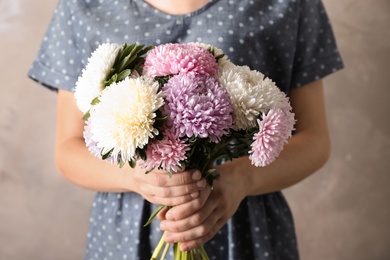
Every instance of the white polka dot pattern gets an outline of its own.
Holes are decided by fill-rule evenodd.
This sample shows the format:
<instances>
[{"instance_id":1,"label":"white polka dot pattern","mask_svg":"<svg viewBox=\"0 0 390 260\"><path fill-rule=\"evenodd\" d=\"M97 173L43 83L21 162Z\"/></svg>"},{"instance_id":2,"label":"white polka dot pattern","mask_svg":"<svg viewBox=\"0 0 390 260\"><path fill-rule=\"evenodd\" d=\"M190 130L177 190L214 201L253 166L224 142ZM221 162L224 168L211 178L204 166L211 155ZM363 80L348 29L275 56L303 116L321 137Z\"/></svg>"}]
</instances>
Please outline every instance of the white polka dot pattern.
<instances>
[{"instance_id":1,"label":"white polka dot pattern","mask_svg":"<svg viewBox=\"0 0 390 260\"><path fill-rule=\"evenodd\" d=\"M157 10L141 0L60 0L54 15L29 74L31 78L52 89L74 90L75 83L91 52L104 42L154 44L201 41L222 48L234 63L249 66L262 72L273 80L285 92L324 77L342 68L342 63L326 13L320 0L212 0L207 5L192 13L185 15L171 15ZM292 218L288 206L280 192L270 194L247 198L242 203L236 213L216 236L205 246L211 259L223 260L230 259L281 259L299 259ZM135 193L118 194L108 193L98 193L92 208L85 259L149 259L152 250L156 245L161 235L157 220L148 228L142 227L152 211L151 206Z\"/></svg>"},{"instance_id":2,"label":"white polka dot pattern","mask_svg":"<svg viewBox=\"0 0 390 260\"><path fill-rule=\"evenodd\" d=\"M259 196L245 198L234 217L204 246L210 258L218 260L224 259L233 260L260 259L299 259L293 224L290 210L282 194L278 192ZM92 208L85 259L149 259L162 234L157 218L149 227L142 227L156 206L152 206L138 195L134 193L117 194L113 193L98 193L93 203ZM167 259L174 259L171 251Z\"/></svg>"},{"instance_id":3,"label":"white polka dot pattern","mask_svg":"<svg viewBox=\"0 0 390 260\"><path fill-rule=\"evenodd\" d=\"M102 42L158 44L169 42L179 42L202 41L216 46L224 50L233 62L247 65L262 72L275 81L280 88L287 92L291 89L321 78L342 68L343 64L337 49L331 28L326 13L320 0L286 0L238 1L214 0L199 10L187 15L172 15L161 12L140 0L125 1L101 0L97 1L75 0L64 1L60 0L38 55L29 73L30 77L49 87L72 90L79 74L91 52Z\"/></svg>"}]
</instances>

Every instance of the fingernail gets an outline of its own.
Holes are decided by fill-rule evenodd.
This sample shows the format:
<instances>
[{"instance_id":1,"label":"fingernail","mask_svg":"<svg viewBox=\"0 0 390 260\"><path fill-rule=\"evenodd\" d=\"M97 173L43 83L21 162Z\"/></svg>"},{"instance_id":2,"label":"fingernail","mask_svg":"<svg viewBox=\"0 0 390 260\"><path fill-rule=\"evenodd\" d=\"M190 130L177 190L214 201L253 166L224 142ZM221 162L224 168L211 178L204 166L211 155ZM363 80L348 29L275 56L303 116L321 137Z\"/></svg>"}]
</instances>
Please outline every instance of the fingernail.
<instances>
[{"instance_id":1,"label":"fingernail","mask_svg":"<svg viewBox=\"0 0 390 260\"><path fill-rule=\"evenodd\" d=\"M173 241L172 238L170 234L166 234L165 237L165 242L170 243L174 242Z\"/></svg>"},{"instance_id":2,"label":"fingernail","mask_svg":"<svg viewBox=\"0 0 390 260\"><path fill-rule=\"evenodd\" d=\"M185 252L189 250L189 248L187 244L183 243L181 245L181 249L180 247L181 251Z\"/></svg>"},{"instance_id":3,"label":"fingernail","mask_svg":"<svg viewBox=\"0 0 390 260\"><path fill-rule=\"evenodd\" d=\"M200 180L202 176L201 176L200 172L196 170L196 171L193 172L192 177L193 180Z\"/></svg>"},{"instance_id":4,"label":"fingernail","mask_svg":"<svg viewBox=\"0 0 390 260\"><path fill-rule=\"evenodd\" d=\"M202 189L205 188L206 184L206 181L205 180L201 180L196 183L198 187L198 188Z\"/></svg>"},{"instance_id":5,"label":"fingernail","mask_svg":"<svg viewBox=\"0 0 390 260\"><path fill-rule=\"evenodd\" d=\"M173 214L169 211L166 213L166 219L169 220L175 220L175 218Z\"/></svg>"},{"instance_id":6,"label":"fingernail","mask_svg":"<svg viewBox=\"0 0 390 260\"><path fill-rule=\"evenodd\" d=\"M189 195L193 198L197 198L199 196L199 192L194 192Z\"/></svg>"},{"instance_id":7,"label":"fingernail","mask_svg":"<svg viewBox=\"0 0 390 260\"><path fill-rule=\"evenodd\" d=\"M165 222L161 222L160 225L160 229L165 231L167 228L167 226Z\"/></svg>"}]
</instances>

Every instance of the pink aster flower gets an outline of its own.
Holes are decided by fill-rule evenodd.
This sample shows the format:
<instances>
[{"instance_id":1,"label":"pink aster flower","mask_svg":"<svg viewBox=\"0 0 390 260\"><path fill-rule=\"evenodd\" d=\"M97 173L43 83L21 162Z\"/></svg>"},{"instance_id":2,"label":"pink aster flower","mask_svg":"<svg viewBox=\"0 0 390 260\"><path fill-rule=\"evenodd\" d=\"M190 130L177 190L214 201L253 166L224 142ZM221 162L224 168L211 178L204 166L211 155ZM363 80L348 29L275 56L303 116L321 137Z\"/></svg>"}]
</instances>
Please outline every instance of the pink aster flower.
<instances>
[{"instance_id":1,"label":"pink aster flower","mask_svg":"<svg viewBox=\"0 0 390 260\"><path fill-rule=\"evenodd\" d=\"M88 120L86 123L84 127L83 135L85 142L86 145L91 154L101 159L102 159L101 151L102 149L97 146L97 142L93 140L93 137L91 131L91 127ZM115 156L110 156L105 160L111 163L115 163L117 160L113 157Z\"/></svg>"},{"instance_id":2,"label":"pink aster flower","mask_svg":"<svg viewBox=\"0 0 390 260\"><path fill-rule=\"evenodd\" d=\"M140 166L146 169L147 172L155 168L161 168L165 170L170 171L177 172L181 167L181 162L187 159L186 152L190 149L188 144L183 140L179 139L177 135L172 132L168 130L164 130L164 139L160 141L161 140L154 139L148 146L146 151L147 159L148 160L140 162Z\"/></svg>"},{"instance_id":3,"label":"pink aster flower","mask_svg":"<svg viewBox=\"0 0 390 260\"><path fill-rule=\"evenodd\" d=\"M251 145L251 149L249 152L250 156L249 157L253 165L258 166L256 167L269 165L272 162L277 158L282 150L285 143L287 143L287 139L290 137L295 123L294 116L291 112L287 111L283 111L283 109L271 109L267 114L263 114L263 121L257 120L259 127L259 132L254 135L253 138L254 141Z\"/></svg>"},{"instance_id":4,"label":"pink aster flower","mask_svg":"<svg viewBox=\"0 0 390 260\"><path fill-rule=\"evenodd\" d=\"M229 96L225 88L223 88L215 78L202 75L196 75L192 73L190 74L178 75L173 77L162 87L166 97L166 102L163 108L165 114L168 115L168 123L172 129L176 130L180 137L196 137L205 138L209 137L214 142L218 142L222 136L228 133L232 125L232 107Z\"/></svg>"},{"instance_id":5,"label":"pink aster flower","mask_svg":"<svg viewBox=\"0 0 390 260\"><path fill-rule=\"evenodd\" d=\"M193 44L179 44L169 43L167 44L159 45L147 53L143 69L144 69L144 74L150 77L174 75L192 72L199 74L210 75L214 75L217 69L217 64L213 55L206 50Z\"/></svg>"}]
</instances>

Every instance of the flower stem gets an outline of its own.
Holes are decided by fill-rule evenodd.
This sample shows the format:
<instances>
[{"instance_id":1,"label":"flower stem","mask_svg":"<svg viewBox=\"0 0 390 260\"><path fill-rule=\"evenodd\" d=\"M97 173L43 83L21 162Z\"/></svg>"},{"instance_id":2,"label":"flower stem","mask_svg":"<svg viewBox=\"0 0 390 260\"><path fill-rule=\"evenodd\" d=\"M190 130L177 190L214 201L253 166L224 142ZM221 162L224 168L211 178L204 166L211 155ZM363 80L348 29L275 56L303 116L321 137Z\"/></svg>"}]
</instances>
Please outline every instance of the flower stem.
<instances>
[{"instance_id":1,"label":"flower stem","mask_svg":"<svg viewBox=\"0 0 390 260\"><path fill-rule=\"evenodd\" d=\"M181 252L179 248L179 243L175 243L173 247L174 249L174 260L181 260Z\"/></svg>"},{"instance_id":2,"label":"flower stem","mask_svg":"<svg viewBox=\"0 0 390 260\"><path fill-rule=\"evenodd\" d=\"M157 260L157 258L161 251L165 243L164 236L165 238L166 230L161 237L161 238L157 246L154 251L150 260Z\"/></svg>"},{"instance_id":3,"label":"flower stem","mask_svg":"<svg viewBox=\"0 0 390 260\"><path fill-rule=\"evenodd\" d=\"M199 250L201 257L202 260L209 260L209 258L203 246L202 245L199 249Z\"/></svg>"},{"instance_id":4,"label":"flower stem","mask_svg":"<svg viewBox=\"0 0 390 260\"><path fill-rule=\"evenodd\" d=\"M166 243L163 253L160 259L161 260L165 260L165 258L167 254L168 250L170 246L170 244L168 243Z\"/></svg>"}]
</instances>

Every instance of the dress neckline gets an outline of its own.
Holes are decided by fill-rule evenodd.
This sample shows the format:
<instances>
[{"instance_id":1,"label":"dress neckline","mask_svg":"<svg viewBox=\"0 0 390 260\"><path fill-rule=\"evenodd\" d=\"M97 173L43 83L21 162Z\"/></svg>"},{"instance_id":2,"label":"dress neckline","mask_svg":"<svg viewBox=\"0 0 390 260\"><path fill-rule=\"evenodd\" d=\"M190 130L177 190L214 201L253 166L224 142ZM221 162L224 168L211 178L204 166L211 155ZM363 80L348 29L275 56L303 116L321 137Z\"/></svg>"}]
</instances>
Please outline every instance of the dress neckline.
<instances>
[{"instance_id":1,"label":"dress neckline","mask_svg":"<svg viewBox=\"0 0 390 260\"><path fill-rule=\"evenodd\" d=\"M209 2L197 9L191 12L182 14L174 14L163 11L151 5L145 1L141 0L140 2L144 5L145 8L155 13L167 16L178 17L176 18L184 17L188 17L195 16L203 12L214 4L220 0L209 0Z\"/></svg>"}]
</instances>

